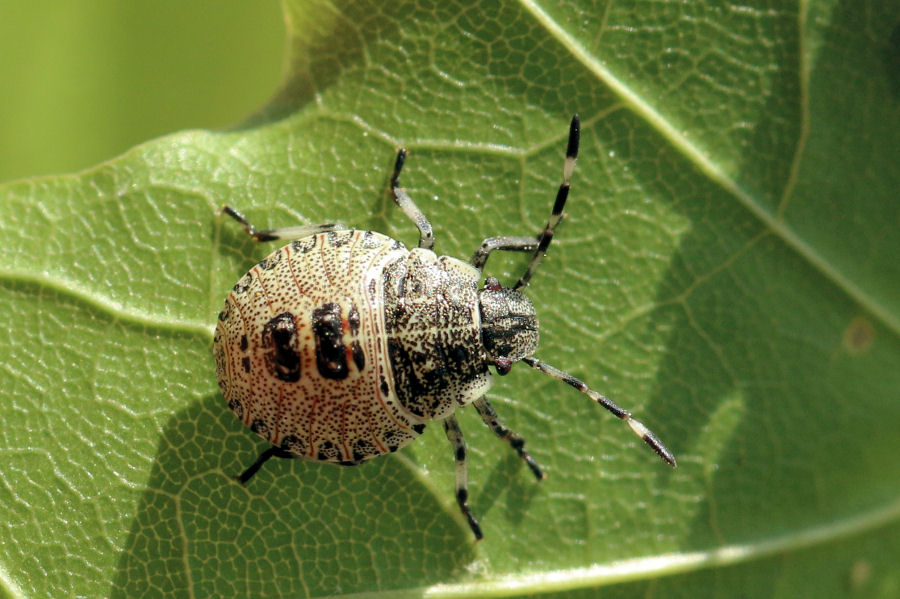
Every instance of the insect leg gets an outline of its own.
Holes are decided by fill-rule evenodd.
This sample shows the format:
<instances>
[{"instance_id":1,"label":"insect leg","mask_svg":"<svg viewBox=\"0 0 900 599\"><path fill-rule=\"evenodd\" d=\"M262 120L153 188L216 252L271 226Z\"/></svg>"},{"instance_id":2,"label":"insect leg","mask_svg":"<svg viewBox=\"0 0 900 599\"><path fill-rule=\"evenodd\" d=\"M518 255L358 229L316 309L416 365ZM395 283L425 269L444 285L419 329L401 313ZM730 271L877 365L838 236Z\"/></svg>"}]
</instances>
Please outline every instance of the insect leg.
<instances>
[{"instance_id":1,"label":"insect leg","mask_svg":"<svg viewBox=\"0 0 900 599\"><path fill-rule=\"evenodd\" d=\"M273 457L288 458L296 458L294 454L280 447L272 446L262 452L254 463L236 478L242 485L247 483L259 470L266 461Z\"/></svg>"},{"instance_id":2,"label":"insect leg","mask_svg":"<svg viewBox=\"0 0 900 599\"><path fill-rule=\"evenodd\" d=\"M474 406L484 422L496 436L510 445L525 462L538 480L543 480L546 476L540 467L535 461L524 449L525 441L519 434L511 430L500 422L499 418L494 409L484 396L474 402Z\"/></svg>"},{"instance_id":3,"label":"insect leg","mask_svg":"<svg viewBox=\"0 0 900 599\"><path fill-rule=\"evenodd\" d=\"M468 484L466 447L462 432L454 415L451 415L443 421L443 426L448 439L453 447L456 461L456 498L459 506L477 540L481 540L483 536L480 526L472 514L468 504Z\"/></svg>"},{"instance_id":4,"label":"insect leg","mask_svg":"<svg viewBox=\"0 0 900 599\"><path fill-rule=\"evenodd\" d=\"M646 443L666 462L672 467L676 467L676 461L674 456L659 439L656 435L640 422L634 419L628 411L620 407L608 398L588 387L585 383L570 375L558 369L532 357L526 357L521 360L534 369L566 383L583 393L628 424L632 431Z\"/></svg>"},{"instance_id":5,"label":"insect leg","mask_svg":"<svg viewBox=\"0 0 900 599\"><path fill-rule=\"evenodd\" d=\"M279 240L290 240L330 231L344 229L342 225L334 223L327 223L316 225L291 226L268 230L257 230L255 226L251 224L241 212L229 205L223 205L220 211L240 223L245 232L255 241L260 242Z\"/></svg>"},{"instance_id":6,"label":"insect leg","mask_svg":"<svg viewBox=\"0 0 900 599\"><path fill-rule=\"evenodd\" d=\"M580 135L580 121L577 115L574 115L570 124L570 129L564 166L563 180L558 190L557 196L549 219L530 263L525 272L512 289L516 289L526 286L539 266L552 240L556 226L561 221L570 186L570 179L574 169L577 157Z\"/></svg>"},{"instance_id":7,"label":"insect leg","mask_svg":"<svg viewBox=\"0 0 900 599\"><path fill-rule=\"evenodd\" d=\"M434 245L434 240L432 227L427 218L416 205L399 183L399 176L404 164L407 153L405 149L401 148L398 152L393 172L390 183L392 194L396 203L408 218L413 221L419 231L419 248L432 249Z\"/></svg>"},{"instance_id":8,"label":"insect leg","mask_svg":"<svg viewBox=\"0 0 900 599\"><path fill-rule=\"evenodd\" d=\"M538 246L540 240L540 236L534 237L501 236L488 238L484 240L471 259L471 264L482 271L491 252L495 250L533 252Z\"/></svg>"}]
</instances>

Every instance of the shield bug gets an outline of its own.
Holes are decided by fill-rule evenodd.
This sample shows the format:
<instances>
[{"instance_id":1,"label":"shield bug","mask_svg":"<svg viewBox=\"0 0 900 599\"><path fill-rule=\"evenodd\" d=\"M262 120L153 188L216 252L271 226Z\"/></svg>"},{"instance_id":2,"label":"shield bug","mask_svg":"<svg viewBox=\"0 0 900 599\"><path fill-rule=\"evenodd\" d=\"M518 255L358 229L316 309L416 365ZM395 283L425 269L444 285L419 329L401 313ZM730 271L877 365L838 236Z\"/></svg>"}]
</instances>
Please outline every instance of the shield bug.
<instances>
[{"instance_id":1,"label":"shield bug","mask_svg":"<svg viewBox=\"0 0 900 599\"><path fill-rule=\"evenodd\" d=\"M419 231L418 247L410 251L400 242L374 231L346 229L334 224L258 230L236 209L224 205L223 212L238 221L255 241L291 240L250 269L233 287L218 318L214 346L218 382L228 406L245 425L272 444L237 478L245 484L270 457L295 458L352 466L401 448L419 436L430 421L440 421L452 446L456 463L456 500L477 540L483 531L468 507L466 446L454 412L460 407L472 403L486 425L522 458L539 481L545 473L525 449L523 437L503 425L485 395L492 383L490 368L505 376L517 361L570 385L620 418L664 460L675 467L675 457L651 431L615 403L572 376L533 357L540 337L533 303L523 292L541 263L562 218L579 145L580 124L577 115L571 121L562 179L546 228L536 236L503 236L486 238L468 262L435 254L431 224L398 182L407 155L404 149L398 151L390 184L393 199ZM485 263L493 251L529 252L533 255L522 276L509 288L493 277L487 277L479 288Z\"/></svg>"}]
</instances>

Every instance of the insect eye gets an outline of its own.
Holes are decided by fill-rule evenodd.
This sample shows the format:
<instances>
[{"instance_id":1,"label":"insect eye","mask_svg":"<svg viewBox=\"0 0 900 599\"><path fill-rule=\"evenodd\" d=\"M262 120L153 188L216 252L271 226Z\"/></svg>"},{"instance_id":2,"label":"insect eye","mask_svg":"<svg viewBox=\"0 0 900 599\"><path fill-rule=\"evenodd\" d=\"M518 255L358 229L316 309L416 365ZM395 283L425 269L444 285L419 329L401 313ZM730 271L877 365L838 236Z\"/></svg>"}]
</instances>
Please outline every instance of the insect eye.
<instances>
[{"instance_id":1,"label":"insect eye","mask_svg":"<svg viewBox=\"0 0 900 599\"><path fill-rule=\"evenodd\" d=\"M498 291L502 288L499 281L496 277L490 276L492 277L487 277L484 284L484 288L491 291Z\"/></svg>"},{"instance_id":2,"label":"insect eye","mask_svg":"<svg viewBox=\"0 0 900 599\"><path fill-rule=\"evenodd\" d=\"M503 376L507 375L511 371L512 365L512 361L508 358L502 357L498 357L494 363L498 375Z\"/></svg>"}]
</instances>

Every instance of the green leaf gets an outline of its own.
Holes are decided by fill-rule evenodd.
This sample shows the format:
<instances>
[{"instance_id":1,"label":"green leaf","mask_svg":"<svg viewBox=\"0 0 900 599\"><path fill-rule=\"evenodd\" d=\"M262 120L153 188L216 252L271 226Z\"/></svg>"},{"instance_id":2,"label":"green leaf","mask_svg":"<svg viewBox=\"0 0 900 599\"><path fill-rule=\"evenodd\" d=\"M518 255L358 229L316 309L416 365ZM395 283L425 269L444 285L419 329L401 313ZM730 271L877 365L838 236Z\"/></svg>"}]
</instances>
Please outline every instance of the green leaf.
<instances>
[{"instance_id":1,"label":"green leaf","mask_svg":"<svg viewBox=\"0 0 900 599\"><path fill-rule=\"evenodd\" d=\"M0 579L8 596L547 596L671 596L699 597L897 596L900 525L900 282L900 169L900 16L891 2L757 3L512 3L304 2L287 3L291 63L283 91L249 123L233 132L184 132L153 141L78 176L29 180L0 187L0 313L6 357L2 371L4 476L0 491ZM568 117L577 111L583 119L582 148L566 219L530 291L542 320L540 358L564 368L635 412L678 455L678 470L666 469L620 422L565 385L520 366L495 384L490 399L550 475L538 486L520 461L466 409L461 416L470 450L471 502L487 538L476 546L453 501L453 459L438 425L402 452L354 469L276 460L243 488L232 479L264 446L230 414L217 390L211 353L212 326L227 290L247 268L274 248L253 245L235 224L215 215L222 202L239 206L259 227L330 221L381 231L414 245L416 231L386 195L387 179L397 145L411 149L403 184L435 226L438 252L466 258L486 235L537 233L547 218L561 171ZM526 256L492 256L487 269L506 281L520 273Z\"/></svg>"}]
</instances>

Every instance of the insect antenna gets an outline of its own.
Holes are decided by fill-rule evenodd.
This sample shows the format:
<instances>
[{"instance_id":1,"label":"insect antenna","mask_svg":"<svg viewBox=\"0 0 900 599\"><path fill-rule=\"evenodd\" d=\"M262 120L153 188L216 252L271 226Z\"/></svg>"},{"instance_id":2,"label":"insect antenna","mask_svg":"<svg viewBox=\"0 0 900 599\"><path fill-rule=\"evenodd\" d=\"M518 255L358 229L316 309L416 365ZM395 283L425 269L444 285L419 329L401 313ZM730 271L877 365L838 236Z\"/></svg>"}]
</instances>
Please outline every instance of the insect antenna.
<instances>
[{"instance_id":1,"label":"insect antenna","mask_svg":"<svg viewBox=\"0 0 900 599\"><path fill-rule=\"evenodd\" d=\"M580 133L580 121L578 115L574 115L570 124L570 129L564 165L563 180L558 190L556 199L549 219L545 228L540 237L539 243L525 272L515 284L512 289L518 289L527 285L540 264L553 238L555 228L562 218L570 187L570 179L574 170L578 152Z\"/></svg>"},{"instance_id":2,"label":"insect antenna","mask_svg":"<svg viewBox=\"0 0 900 599\"><path fill-rule=\"evenodd\" d=\"M620 407L608 398L588 387L585 383L570 375L552 366L532 357L526 357L521 360L532 368L568 384L589 397L628 424L632 431L636 434L646 443L666 462L672 467L676 467L676 460L674 456L659 439L656 435L640 422L633 418L629 412Z\"/></svg>"}]
</instances>

